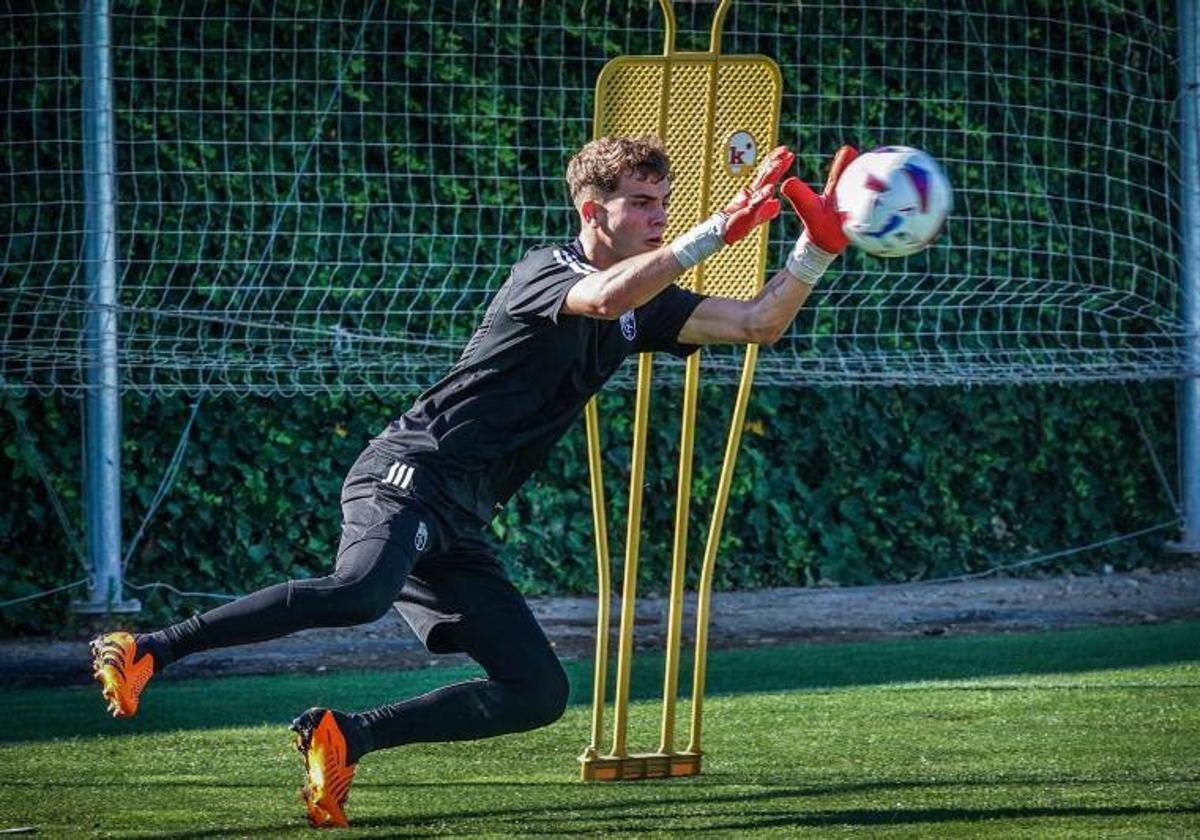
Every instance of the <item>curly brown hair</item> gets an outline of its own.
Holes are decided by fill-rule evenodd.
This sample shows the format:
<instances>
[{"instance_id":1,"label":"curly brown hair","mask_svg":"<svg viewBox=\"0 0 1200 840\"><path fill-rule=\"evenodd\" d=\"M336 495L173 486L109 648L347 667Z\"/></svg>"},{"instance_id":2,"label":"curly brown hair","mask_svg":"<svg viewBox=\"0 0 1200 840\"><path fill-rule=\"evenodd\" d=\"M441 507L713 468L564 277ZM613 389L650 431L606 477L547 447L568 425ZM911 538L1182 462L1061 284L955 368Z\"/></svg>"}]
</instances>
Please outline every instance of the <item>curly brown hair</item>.
<instances>
[{"instance_id":1,"label":"curly brown hair","mask_svg":"<svg viewBox=\"0 0 1200 840\"><path fill-rule=\"evenodd\" d=\"M591 187L606 196L616 191L622 176L628 174L660 180L671 176L669 158L661 141L656 136L647 135L639 137L603 137L588 143L568 162L566 179L573 202L578 202L583 194Z\"/></svg>"}]
</instances>

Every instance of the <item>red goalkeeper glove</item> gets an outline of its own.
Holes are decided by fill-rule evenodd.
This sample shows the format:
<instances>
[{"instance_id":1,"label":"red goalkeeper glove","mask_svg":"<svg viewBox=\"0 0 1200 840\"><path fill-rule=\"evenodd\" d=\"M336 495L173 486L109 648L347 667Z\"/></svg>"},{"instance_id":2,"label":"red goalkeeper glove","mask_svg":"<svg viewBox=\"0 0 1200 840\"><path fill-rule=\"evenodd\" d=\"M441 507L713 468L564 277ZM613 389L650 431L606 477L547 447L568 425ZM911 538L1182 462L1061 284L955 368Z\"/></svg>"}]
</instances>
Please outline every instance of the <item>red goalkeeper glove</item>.
<instances>
[{"instance_id":1,"label":"red goalkeeper glove","mask_svg":"<svg viewBox=\"0 0 1200 840\"><path fill-rule=\"evenodd\" d=\"M773 196L775 186L792 165L796 156L785 146L778 146L759 165L750 184L738 192L733 199L722 211L728 218L724 231L724 243L732 244L745 237L753 228L778 216L780 204Z\"/></svg>"},{"instance_id":2,"label":"red goalkeeper glove","mask_svg":"<svg viewBox=\"0 0 1200 840\"><path fill-rule=\"evenodd\" d=\"M763 159L748 186L739 191L725 208L673 241L670 246L681 266L689 268L709 257L724 245L732 244L742 239L756 227L777 217L781 205L774 196L775 186L794 161L794 156L786 146L779 146Z\"/></svg>"},{"instance_id":3,"label":"red goalkeeper glove","mask_svg":"<svg viewBox=\"0 0 1200 840\"><path fill-rule=\"evenodd\" d=\"M857 149L845 144L835 153L823 192L818 195L804 182L796 178L789 178L780 189L804 224L805 229L787 260L787 270L798 279L814 286L827 267L848 245L848 240L842 229L843 216L836 208L835 189L844 170L858 155Z\"/></svg>"}]
</instances>

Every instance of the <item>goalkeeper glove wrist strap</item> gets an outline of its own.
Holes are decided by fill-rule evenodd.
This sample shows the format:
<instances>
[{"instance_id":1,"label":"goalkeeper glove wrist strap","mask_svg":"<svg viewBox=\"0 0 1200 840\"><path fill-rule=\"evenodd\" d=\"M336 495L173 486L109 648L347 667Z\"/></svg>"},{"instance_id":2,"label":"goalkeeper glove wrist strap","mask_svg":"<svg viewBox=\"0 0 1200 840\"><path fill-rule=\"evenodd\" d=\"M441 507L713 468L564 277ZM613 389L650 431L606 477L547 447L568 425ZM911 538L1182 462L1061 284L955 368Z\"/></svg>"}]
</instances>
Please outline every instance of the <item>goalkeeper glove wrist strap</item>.
<instances>
[{"instance_id":1,"label":"goalkeeper glove wrist strap","mask_svg":"<svg viewBox=\"0 0 1200 840\"><path fill-rule=\"evenodd\" d=\"M689 269L711 256L725 244L723 237L728 217L724 212L719 212L672 241L669 246L680 265L685 269Z\"/></svg>"},{"instance_id":2,"label":"goalkeeper glove wrist strap","mask_svg":"<svg viewBox=\"0 0 1200 840\"><path fill-rule=\"evenodd\" d=\"M838 254L825 251L810 240L806 231L800 237L787 259L786 266L788 273L801 282L815 287L825 271Z\"/></svg>"}]
</instances>

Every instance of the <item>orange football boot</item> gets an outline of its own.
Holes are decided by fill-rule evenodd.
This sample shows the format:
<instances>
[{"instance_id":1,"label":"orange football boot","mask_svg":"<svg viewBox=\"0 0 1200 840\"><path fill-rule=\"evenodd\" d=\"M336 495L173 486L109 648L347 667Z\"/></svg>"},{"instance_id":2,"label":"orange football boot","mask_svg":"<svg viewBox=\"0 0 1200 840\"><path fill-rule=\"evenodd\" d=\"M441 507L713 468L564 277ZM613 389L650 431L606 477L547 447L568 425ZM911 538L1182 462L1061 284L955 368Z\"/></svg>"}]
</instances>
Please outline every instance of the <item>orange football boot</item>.
<instances>
[{"instance_id":1,"label":"orange football boot","mask_svg":"<svg viewBox=\"0 0 1200 840\"><path fill-rule=\"evenodd\" d=\"M154 672L154 657L147 652L138 659L136 642L133 635L127 632L113 632L96 637L90 644L93 660L93 672L96 679L101 682L103 698L108 701L108 709L114 717L130 717L137 712L140 694Z\"/></svg>"},{"instance_id":2,"label":"orange football boot","mask_svg":"<svg viewBox=\"0 0 1200 840\"><path fill-rule=\"evenodd\" d=\"M332 711L325 709L310 709L295 720L291 727L296 737L296 746L303 756L305 764L306 782L299 794L307 807L309 823L314 827L349 827L343 808L356 767L347 763L347 745L345 737L338 725Z\"/></svg>"}]
</instances>

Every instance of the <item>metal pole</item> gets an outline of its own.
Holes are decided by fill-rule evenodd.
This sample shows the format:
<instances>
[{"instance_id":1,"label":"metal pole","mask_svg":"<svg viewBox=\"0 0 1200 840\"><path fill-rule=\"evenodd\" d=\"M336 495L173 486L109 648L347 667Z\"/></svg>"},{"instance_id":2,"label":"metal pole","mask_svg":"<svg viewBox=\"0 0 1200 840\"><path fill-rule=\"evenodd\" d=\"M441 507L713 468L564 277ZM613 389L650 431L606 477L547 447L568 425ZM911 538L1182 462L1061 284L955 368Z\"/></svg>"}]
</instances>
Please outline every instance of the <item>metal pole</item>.
<instances>
[{"instance_id":1,"label":"metal pole","mask_svg":"<svg viewBox=\"0 0 1200 840\"><path fill-rule=\"evenodd\" d=\"M1180 161L1181 313L1186 332L1185 355L1190 375L1179 384L1179 407L1181 475L1182 529L1179 541L1167 544L1166 549L1174 553L1200 554L1200 11L1196 0L1179 0L1177 5L1179 28L1179 67Z\"/></svg>"},{"instance_id":2,"label":"metal pole","mask_svg":"<svg viewBox=\"0 0 1200 840\"><path fill-rule=\"evenodd\" d=\"M603 740L610 627L611 587L610 559L603 480L597 397L593 396L586 405L585 410L590 482L597 557L597 631L595 647L592 732L590 742L580 759L586 765L581 769L583 779L588 780L588 765L600 755Z\"/></svg>"},{"instance_id":3,"label":"metal pole","mask_svg":"<svg viewBox=\"0 0 1200 840\"><path fill-rule=\"evenodd\" d=\"M138 600L123 600L121 557L120 402L117 356L118 342L117 325L115 130L113 117L110 10L108 0L84 0L82 11L82 92L84 189L86 202L83 253L87 290L84 331L88 361L85 401L85 491L87 530L87 552L92 573L87 600L73 604L77 613L135 612L141 609Z\"/></svg>"}]
</instances>

